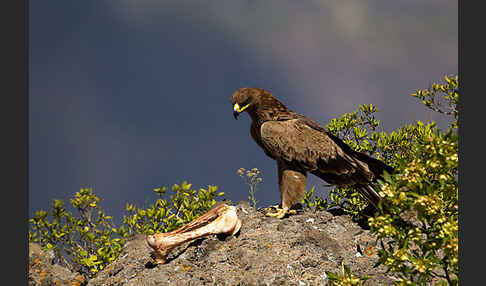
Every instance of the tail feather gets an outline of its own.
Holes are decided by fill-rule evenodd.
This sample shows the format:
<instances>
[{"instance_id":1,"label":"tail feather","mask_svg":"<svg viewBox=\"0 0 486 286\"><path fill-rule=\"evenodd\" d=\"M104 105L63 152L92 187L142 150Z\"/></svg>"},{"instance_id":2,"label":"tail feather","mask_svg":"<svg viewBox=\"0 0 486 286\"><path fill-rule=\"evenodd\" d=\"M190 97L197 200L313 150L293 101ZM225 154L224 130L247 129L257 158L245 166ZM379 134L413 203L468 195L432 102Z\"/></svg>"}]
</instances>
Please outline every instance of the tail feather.
<instances>
[{"instance_id":1,"label":"tail feather","mask_svg":"<svg viewBox=\"0 0 486 286\"><path fill-rule=\"evenodd\" d=\"M354 154L357 159L367 164L370 169L376 178L382 179L383 177L382 176L385 171L391 174L395 172L395 170L390 166L386 164L382 161L374 158L364 153L359 152L355 151Z\"/></svg>"},{"instance_id":2,"label":"tail feather","mask_svg":"<svg viewBox=\"0 0 486 286\"><path fill-rule=\"evenodd\" d=\"M394 169L380 160L374 158L364 153L353 150L352 148L339 138L331 133L327 133L330 138L347 154L362 162L366 163L376 178L380 178L385 170L389 173L394 173Z\"/></svg>"},{"instance_id":3,"label":"tail feather","mask_svg":"<svg viewBox=\"0 0 486 286\"><path fill-rule=\"evenodd\" d=\"M368 202L370 207L367 209L371 212L373 208L378 211L384 210L378 207L381 197L376 190L378 190L377 179L383 179L383 174L385 171L390 174L396 173L395 172L394 168L377 159L372 157L367 154L353 150L350 146L346 144L339 138L331 133L327 133L332 140L343 150L345 154L357 162L366 164L368 168L357 168L355 172L351 174L339 175L317 171L312 173L328 182L335 185L348 185L351 183L356 190L363 195Z\"/></svg>"},{"instance_id":4,"label":"tail feather","mask_svg":"<svg viewBox=\"0 0 486 286\"><path fill-rule=\"evenodd\" d=\"M355 186L357 187L356 188L365 198L376 210L379 210L378 204L381 199L381 197L375 189L370 185L359 184Z\"/></svg>"},{"instance_id":5,"label":"tail feather","mask_svg":"<svg viewBox=\"0 0 486 286\"><path fill-rule=\"evenodd\" d=\"M385 171L390 174L393 174L395 171L392 167L379 160L369 156L363 153L355 152L355 156L360 160L366 163L374 176L373 181L368 184L357 184L356 188L367 200L374 208L377 211L382 211L386 212L386 209L383 205L381 209L377 206L381 200L381 197L377 191L379 187L376 181L378 179L383 179L383 174Z\"/></svg>"}]
</instances>

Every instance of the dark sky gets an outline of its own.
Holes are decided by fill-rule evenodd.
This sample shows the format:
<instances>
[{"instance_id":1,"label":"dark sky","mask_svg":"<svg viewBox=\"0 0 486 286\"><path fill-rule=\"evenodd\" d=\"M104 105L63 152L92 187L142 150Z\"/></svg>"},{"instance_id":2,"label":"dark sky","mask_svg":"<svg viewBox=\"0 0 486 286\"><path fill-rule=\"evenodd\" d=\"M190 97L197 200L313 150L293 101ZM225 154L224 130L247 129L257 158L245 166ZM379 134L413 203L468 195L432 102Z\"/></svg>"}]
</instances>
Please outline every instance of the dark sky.
<instances>
[{"instance_id":1,"label":"dark sky","mask_svg":"<svg viewBox=\"0 0 486 286\"><path fill-rule=\"evenodd\" d=\"M420 88L425 88L445 74L458 73L458 32L457 1L448 0L342 1L215 1L99 0L69 1L30 1L30 61L29 134L30 138L29 195L30 216L36 210L48 208L53 198L67 200L82 187L90 187L103 199L101 206L109 214L120 218L127 201L141 205L153 202L152 188L188 181L198 188L216 184L234 202L247 199L248 188L236 173L237 168L260 168L264 180L256 194L261 206L279 203L276 163L265 156L249 136L250 118L244 113L237 122L232 117L231 94L238 88L251 86L268 89L292 110L303 114L324 125L333 118L355 110L361 103L374 104L380 111L377 115L387 132L416 120L433 120L445 129L449 118L430 112L409 94ZM310 175L308 186L318 184L320 192L325 192L321 182Z\"/></svg>"}]
</instances>

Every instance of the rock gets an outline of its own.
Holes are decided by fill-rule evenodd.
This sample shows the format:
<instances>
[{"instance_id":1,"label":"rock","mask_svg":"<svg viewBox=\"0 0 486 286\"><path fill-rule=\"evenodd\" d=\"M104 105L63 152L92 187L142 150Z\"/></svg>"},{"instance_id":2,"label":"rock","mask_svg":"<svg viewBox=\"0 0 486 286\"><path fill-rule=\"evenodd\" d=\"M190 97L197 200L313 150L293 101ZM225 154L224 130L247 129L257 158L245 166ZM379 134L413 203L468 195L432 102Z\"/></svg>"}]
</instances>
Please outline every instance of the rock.
<instances>
[{"instance_id":1,"label":"rock","mask_svg":"<svg viewBox=\"0 0 486 286\"><path fill-rule=\"evenodd\" d=\"M237 205L238 215L244 222L237 236L210 236L185 243L174 249L169 256L166 264L154 266L150 257L152 249L147 245L144 235L140 235L126 243L122 252L118 258L88 282L88 286L154 285L326 285L328 281L325 271L330 271L340 274L342 261L349 266L353 274L371 276L366 285L377 285L390 284L394 281L392 275L386 274L383 266L373 267L377 260L376 238L345 215L335 216L325 211L315 211L308 208L300 208L297 214L281 220L265 216L263 210L255 210L246 202L241 202ZM70 278L73 274L66 273Z\"/></svg>"},{"instance_id":2,"label":"rock","mask_svg":"<svg viewBox=\"0 0 486 286\"><path fill-rule=\"evenodd\" d=\"M28 277L29 285L40 285L44 286L51 285L66 285L79 286L86 285L87 281L84 276L69 270L68 268L55 263L55 255L52 250L48 251L42 250L41 246L35 243L29 243L29 270Z\"/></svg>"}]
</instances>

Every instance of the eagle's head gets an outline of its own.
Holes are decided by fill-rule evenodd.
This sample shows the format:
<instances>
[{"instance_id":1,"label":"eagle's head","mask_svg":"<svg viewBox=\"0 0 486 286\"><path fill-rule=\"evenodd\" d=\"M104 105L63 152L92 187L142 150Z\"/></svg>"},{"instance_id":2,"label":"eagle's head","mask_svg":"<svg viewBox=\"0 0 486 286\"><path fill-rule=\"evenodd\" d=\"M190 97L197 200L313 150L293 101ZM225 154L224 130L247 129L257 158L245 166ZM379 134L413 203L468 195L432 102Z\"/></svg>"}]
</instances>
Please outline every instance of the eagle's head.
<instances>
[{"instance_id":1,"label":"eagle's head","mask_svg":"<svg viewBox=\"0 0 486 286\"><path fill-rule=\"evenodd\" d=\"M249 108L256 106L260 100L260 96L264 93L264 90L259 88L241 88L234 92L231 99L231 103L233 107L233 114L236 120L239 114Z\"/></svg>"}]
</instances>

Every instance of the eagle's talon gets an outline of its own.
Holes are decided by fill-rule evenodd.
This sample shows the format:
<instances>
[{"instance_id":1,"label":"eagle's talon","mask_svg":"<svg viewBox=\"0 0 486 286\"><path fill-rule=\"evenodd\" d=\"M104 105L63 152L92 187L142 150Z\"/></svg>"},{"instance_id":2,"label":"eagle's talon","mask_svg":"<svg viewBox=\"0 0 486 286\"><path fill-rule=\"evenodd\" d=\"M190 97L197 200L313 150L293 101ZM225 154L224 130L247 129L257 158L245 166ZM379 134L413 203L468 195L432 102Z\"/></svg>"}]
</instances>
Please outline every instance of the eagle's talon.
<instances>
[{"instance_id":1,"label":"eagle's talon","mask_svg":"<svg viewBox=\"0 0 486 286\"><path fill-rule=\"evenodd\" d=\"M266 216L279 218L280 219L284 218L287 214L294 214L297 212L294 210L290 210L287 208L281 208L278 206L274 206L274 207L276 210L276 212L271 212L270 210L272 209L268 208L268 213L267 211Z\"/></svg>"},{"instance_id":2,"label":"eagle's talon","mask_svg":"<svg viewBox=\"0 0 486 286\"><path fill-rule=\"evenodd\" d=\"M273 212L273 210L277 210L277 211L281 209L280 206L281 205L273 205L275 206L270 206L264 209L267 213Z\"/></svg>"}]
</instances>

